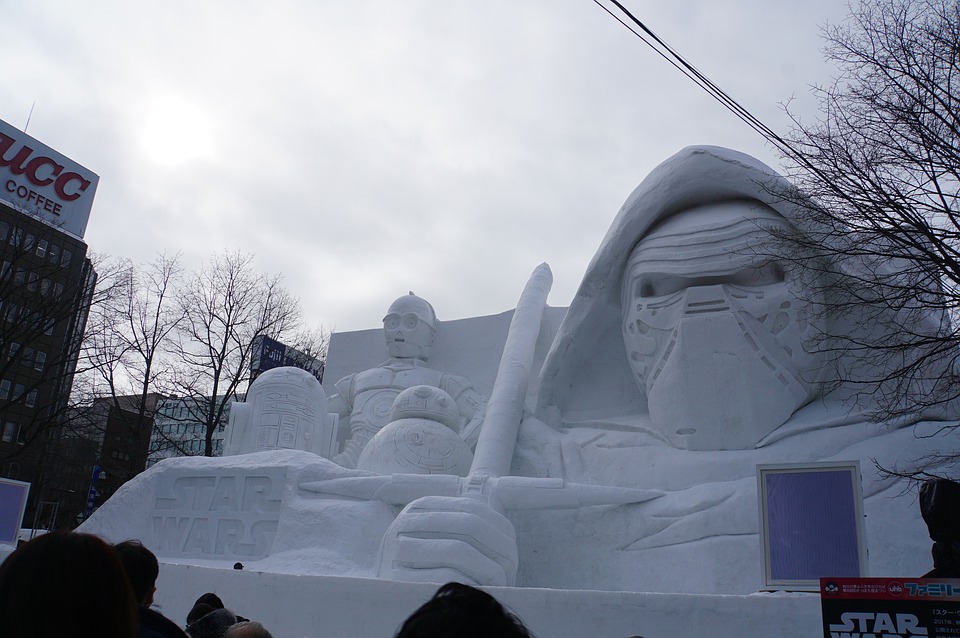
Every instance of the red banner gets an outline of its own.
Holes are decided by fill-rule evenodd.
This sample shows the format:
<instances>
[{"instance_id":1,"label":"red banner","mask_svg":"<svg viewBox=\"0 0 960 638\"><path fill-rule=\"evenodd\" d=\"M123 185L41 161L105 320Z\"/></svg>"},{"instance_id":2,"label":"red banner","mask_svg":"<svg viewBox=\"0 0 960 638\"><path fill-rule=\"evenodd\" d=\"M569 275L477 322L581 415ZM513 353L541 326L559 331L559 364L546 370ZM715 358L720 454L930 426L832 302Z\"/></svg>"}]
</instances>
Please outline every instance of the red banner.
<instances>
[{"instance_id":1,"label":"red banner","mask_svg":"<svg viewBox=\"0 0 960 638\"><path fill-rule=\"evenodd\" d=\"M908 578L820 578L820 587L824 638L960 638L960 580Z\"/></svg>"}]
</instances>

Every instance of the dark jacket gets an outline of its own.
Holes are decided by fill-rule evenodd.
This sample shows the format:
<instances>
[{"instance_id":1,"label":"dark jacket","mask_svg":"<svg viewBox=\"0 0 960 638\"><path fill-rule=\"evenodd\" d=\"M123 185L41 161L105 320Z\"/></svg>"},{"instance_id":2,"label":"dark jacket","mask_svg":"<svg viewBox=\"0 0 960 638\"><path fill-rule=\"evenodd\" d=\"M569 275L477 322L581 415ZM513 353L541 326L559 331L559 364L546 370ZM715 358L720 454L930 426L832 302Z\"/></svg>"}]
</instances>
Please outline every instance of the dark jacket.
<instances>
[{"instance_id":1,"label":"dark jacket","mask_svg":"<svg viewBox=\"0 0 960 638\"><path fill-rule=\"evenodd\" d=\"M187 638L185 632L175 623L165 617L157 611L140 605L139 610L139 638Z\"/></svg>"}]
</instances>

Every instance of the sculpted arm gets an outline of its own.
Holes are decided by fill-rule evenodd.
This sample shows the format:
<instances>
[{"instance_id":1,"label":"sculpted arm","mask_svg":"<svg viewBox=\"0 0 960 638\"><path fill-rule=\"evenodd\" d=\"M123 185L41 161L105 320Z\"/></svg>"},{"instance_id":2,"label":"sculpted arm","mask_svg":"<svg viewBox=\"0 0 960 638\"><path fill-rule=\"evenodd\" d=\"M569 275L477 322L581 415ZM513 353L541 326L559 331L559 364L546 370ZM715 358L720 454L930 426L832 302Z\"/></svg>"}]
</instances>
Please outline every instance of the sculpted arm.
<instances>
[{"instance_id":1,"label":"sculpted arm","mask_svg":"<svg viewBox=\"0 0 960 638\"><path fill-rule=\"evenodd\" d=\"M334 386L337 392L328 398L327 408L328 412L337 414L339 417L337 440L341 440L349 433L350 423L350 417L353 406L353 375L340 379Z\"/></svg>"}]
</instances>

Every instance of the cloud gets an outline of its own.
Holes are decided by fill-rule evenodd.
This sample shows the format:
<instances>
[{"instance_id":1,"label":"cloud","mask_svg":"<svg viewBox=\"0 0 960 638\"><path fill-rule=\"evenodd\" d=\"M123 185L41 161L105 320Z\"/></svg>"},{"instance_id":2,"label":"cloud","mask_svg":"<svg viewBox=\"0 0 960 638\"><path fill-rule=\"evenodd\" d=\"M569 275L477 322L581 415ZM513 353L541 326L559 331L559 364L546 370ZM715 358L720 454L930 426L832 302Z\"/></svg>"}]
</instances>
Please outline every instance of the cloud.
<instances>
[{"instance_id":1,"label":"cloud","mask_svg":"<svg viewBox=\"0 0 960 638\"><path fill-rule=\"evenodd\" d=\"M760 139L592 3L579 0L440 3L424 0L345 2L300 0L131 3L50 1L8 4L0 53L9 62L0 81L0 118L22 127L33 100L37 101L29 132L102 176L86 239L94 250L146 260L157 250L182 251L195 262L219 247L255 252L262 269L284 273L290 290L301 298L308 321L345 330L376 326L387 303L410 288L431 299L443 319L500 312L512 306L533 266L547 260L556 273L551 305L566 306L607 226L624 199L649 170L688 143L729 145L775 165L776 158ZM787 125L776 104L824 77L816 24L842 17L832 0L785 5L754 0L700 1L656 5L629 3L648 24L761 118L780 129ZM185 149L179 163L155 160L162 140ZM169 117L150 154L143 137L164 111Z\"/></svg>"}]
</instances>

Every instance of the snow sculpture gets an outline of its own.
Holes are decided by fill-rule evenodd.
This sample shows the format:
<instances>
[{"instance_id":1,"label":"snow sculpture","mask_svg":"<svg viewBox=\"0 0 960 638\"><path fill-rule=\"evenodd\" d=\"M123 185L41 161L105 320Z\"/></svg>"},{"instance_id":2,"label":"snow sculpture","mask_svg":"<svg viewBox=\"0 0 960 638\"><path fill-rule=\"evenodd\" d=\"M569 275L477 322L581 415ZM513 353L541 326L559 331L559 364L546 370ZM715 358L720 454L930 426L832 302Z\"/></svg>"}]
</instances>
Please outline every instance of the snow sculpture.
<instances>
[{"instance_id":1,"label":"snow sculpture","mask_svg":"<svg viewBox=\"0 0 960 638\"><path fill-rule=\"evenodd\" d=\"M630 196L605 237L557 333L541 372L536 407L523 421L510 473L536 477L558 477L569 483L660 490L661 497L621 505L574 510L504 509L514 528L519 563L516 584L541 587L747 594L759 587L761 564L756 487L756 464L858 459L863 469L872 575L920 574L925 563L924 533L912 498L890 499L895 484L872 461L893 467L938 449L943 442L919 437L908 425L922 416L883 427L870 426L841 390L821 397L822 381L832 380L833 362L803 342L820 328L805 307L812 296L790 264L774 259L766 238L771 230L802 227L802 209L781 197L791 185L751 157L723 149L694 146L663 162ZM502 569L500 557L512 555L511 536L502 532L489 510L456 499L422 500L407 506L388 531L382 548L403 571L389 572L390 577L416 579L416 569L445 568L443 575L479 582Z\"/></svg>"},{"instance_id":2,"label":"snow sculpture","mask_svg":"<svg viewBox=\"0 0 960 638\"><path fill-rule=\"evenodd\" d=\"M264 372L250 385L245 402L235 402L232 407L224 448L224 456L279 449L294 449L307 451L327 457L332 455L336 441L337 414L328 414L326 396L318 380L307 371L292 367L279 367Z\"/></svg>"},{"instance_id":3,"label":"snow sculpture","mask_svg":"<svg viewBox=\"0 0 960 638\"><path fill-rule=\"evenodd\" d=\"M729 594L755 593L761 581L756 465L860 460L870 576L918 576L930 569L929 542L915 499L874 465L905 471L915 459L956 452L950 439L935 435L950 415L919 415L885 424L869 423L850 391L833 383L836 362L848 370L858 362L832 360L808 346L806 337L821 330L839 333L850 326L825 326L807 309L812 295L787 261L774 258L766 239L768 231L803 227L802 210L778 195L790 187L787 181L747 155L711 147L688 147L656 168L628 198L601 244L560 326L543 320L548 274L538 269L517 305L487 407L464 378L446 375L425 365L437 321L429 304L412 294L395 301L383 322L390 360L376 367L373 355L337 384L327 406L353 434L341 459L348 468L303 451L280 449L219 459L169 459L132 480L81 528L117 541L139 537L161 556L209 560L228 569L241 556L248 569L420 581L455 581L561 589ZM441 390L453 399L464 445L477 444L467 474L421 474L432 469L381 458L391 436L390 411L399 398L430 403ZM252 451L261 422L252 418L234 434L247 442L235 449ZM455 341L477 339L479 320L462 320ZM454 410L415 416L454 434L443 422ZM480 382L478 367L457 367ZM431 387L430 396L416 397L420 384Z\"/></svg>"},{"instance_id":4,"label":"snow sculpture","mask_svg":"<svg viewBox=\"0 0 960 638\"><path fill-rule=\"evenodd\" d=\"M465 441L459 435L459 411L452 397L441 389L429 386L419 385L400 392L393 404L388 424L375 434L363 449L357 464L358 469L381 474L407 473L412 474L449 474L464 476L468 473L473 456Z\"/></svg>"},{"instance_id":5,"label":"snow sculpture","mask_svg":"<svg viewBox=\"0 0 960 638\"><path fill-rule=\"evenodd\" d=\"M392 302L383 321L385 338L390 359L378 367L353 374L338 381L335 386L338 393L330 397L330 410L337 413L351 432L342 451L334 460L345 467L355 467L364 446L388 421L393 403L401 391L416 385L427 385L442 389L453 398L459 410L461 435L470 445L475 444L482 419L484 400L473 389L469 381L461 376L445 374L426 365L437 330L437 319L433 308L427 301L411 293Z\"/></svg>"}]
</instances>

